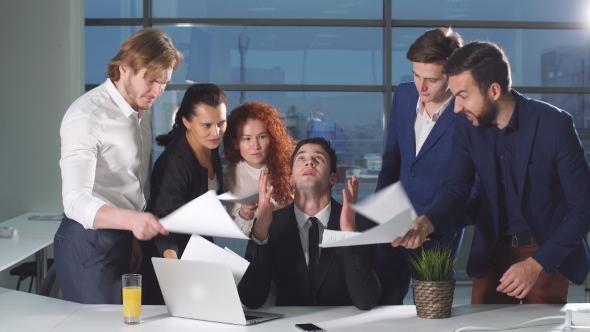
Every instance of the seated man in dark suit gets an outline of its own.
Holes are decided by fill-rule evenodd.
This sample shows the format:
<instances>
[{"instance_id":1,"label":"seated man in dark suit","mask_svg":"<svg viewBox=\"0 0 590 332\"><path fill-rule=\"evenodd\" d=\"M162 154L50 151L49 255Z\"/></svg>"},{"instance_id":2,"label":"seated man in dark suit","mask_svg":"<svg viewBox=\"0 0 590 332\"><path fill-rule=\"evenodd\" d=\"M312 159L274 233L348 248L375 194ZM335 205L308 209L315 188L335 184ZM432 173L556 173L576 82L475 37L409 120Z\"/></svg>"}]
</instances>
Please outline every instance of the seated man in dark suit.
<instances>
[{"instance_id":1,"label":"seated man in dark suit","mask_svg":"<svg viewBox=\"0 0 590 332\"><path fill-rule=\"evenodd\" d=\"M357 203L358 183L355 177L348 181L348 190L343 189L343 206L331 198L331 187L337 182L336 165L336 155L329 142L321 138L309 138L299 142L292 155L292 172L290 181L294 189L294 203L273 213L270 198L273 188L267 188L267 175L262 173L259 184L260 194L257 219L246 252L246 258L250 264L238 287L241 302L249 308L257 308L265 304L272 280L276 287L276 306L318 306L353 305L362 310L368 310L375 306L381 295L381 287L375 271L376 261L376 246L354 246L335 248L318 248L324 229L355 232L366 230L376 224L358 215L348 207L348 203Z\"/></svg>"}]
</instances>

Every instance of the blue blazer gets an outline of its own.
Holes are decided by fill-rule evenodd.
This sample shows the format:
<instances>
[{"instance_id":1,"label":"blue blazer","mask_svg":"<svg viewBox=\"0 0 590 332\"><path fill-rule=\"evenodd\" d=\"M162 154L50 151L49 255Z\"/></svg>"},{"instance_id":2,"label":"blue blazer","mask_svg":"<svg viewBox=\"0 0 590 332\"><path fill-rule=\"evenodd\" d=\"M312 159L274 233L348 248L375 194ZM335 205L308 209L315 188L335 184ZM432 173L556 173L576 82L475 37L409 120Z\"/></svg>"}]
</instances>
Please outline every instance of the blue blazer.
<instances>
[{"instance_id":1,"label":"blue blazer","mask_svg":"<svg viewBox=\"0 0 590 332\"><path fill-rule=\"evenodd\" d=\"M454 130L457 116L454 112L454 98L449 104L437 121L417 156L414 129L414 125L419 94L413 82L399 84L394 94L390 115L385 150L383 156L382 168L379 174L376 192L400 180L418 215L423 214L430 205L445 181L452 151L452 137ZM476 213L476 189L468 203L470 214L464 213L454 218L458 220L448 232L455 232L467 225L474 223L472 215Z\"/></svg>"},{"instance_id":2,"label":"blue blazer","mask_svg":"<svg viewBox=\"0 0 590 332\"><path fill-rule=\"evenodd\" d=\"M515 156L516 179L521 211L539 246L532 256L550 273L558 271L577 284L582 284L590 271L589 254L586 235L590 229L590 169L570 115L564 111L545 103L531 99L514 92L518 107L518 135ZM468 275L474 275L482 268L489 258L497 241L499 232L498 193L495 165L494 140L490 128L474 127L464 115L459 115L453 140L453 155L449 168L449 177L426 214L435 226L435 233L445 229L456 214L454 210L466 200L476 171L480 176L490 210L487 220L478 220L475 228L473 241L467 269Z\"/></svg>"}]
</instances>

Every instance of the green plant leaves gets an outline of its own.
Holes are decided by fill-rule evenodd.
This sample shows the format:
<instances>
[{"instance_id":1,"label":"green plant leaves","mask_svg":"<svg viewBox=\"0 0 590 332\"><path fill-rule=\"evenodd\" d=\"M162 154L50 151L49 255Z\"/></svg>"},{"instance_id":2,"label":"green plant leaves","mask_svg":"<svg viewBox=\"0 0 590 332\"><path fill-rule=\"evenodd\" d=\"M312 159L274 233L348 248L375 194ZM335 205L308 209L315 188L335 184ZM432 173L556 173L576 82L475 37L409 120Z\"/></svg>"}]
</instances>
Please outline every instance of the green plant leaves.
<instances>
[{"instance_id":1,"label":"green plant leaves","mask_svg":"<svg viewBox=\"0 0 590 332\"><path fill-rule=\"evenodd\" d=\"M419 274L422 281L446 281L450 278L456 258L453 256L449 247L442 245L436 245L434 248L422 251L421 255L416 258L418 259L411 258L409 259Z\"/></svg>"}]
</instances>

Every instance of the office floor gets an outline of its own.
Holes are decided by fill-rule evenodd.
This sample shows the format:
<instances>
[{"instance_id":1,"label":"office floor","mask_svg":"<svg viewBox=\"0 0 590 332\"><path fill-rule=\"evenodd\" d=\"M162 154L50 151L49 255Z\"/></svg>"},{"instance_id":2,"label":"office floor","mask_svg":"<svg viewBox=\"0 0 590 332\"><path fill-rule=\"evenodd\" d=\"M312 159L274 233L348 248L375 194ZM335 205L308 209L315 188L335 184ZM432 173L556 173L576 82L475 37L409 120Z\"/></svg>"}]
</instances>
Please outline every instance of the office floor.
<instances>
[{"instance_id":1,"label":"office floor","mask_svg":"<svg viewBox=\"0 0 590 332\"><path fill-rule=\"evenodd\" d=\"M590 292L585 292L585 285L580 285L570 284L570 287L568 295L568 303L586 303L590 302ZM458 285L455 289L453 304L470 304L471 300L471 285ZM409 305L413 305L413 296L411 288L409 292L404 300L404 304Z\"/></svg>"}]
</instances>

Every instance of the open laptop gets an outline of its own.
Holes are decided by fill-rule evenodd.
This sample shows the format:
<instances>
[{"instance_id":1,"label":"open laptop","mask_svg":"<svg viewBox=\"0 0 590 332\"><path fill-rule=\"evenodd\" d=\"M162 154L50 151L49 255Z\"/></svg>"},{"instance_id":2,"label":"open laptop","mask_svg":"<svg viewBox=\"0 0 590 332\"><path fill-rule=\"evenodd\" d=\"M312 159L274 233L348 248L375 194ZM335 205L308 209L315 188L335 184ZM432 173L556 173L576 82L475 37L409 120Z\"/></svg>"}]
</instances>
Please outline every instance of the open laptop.
<instances>
[{"instance_id":1,"label":"open laptop","mask_svg":"<svg viewBox=\"0 0 590 332\"><path fill-rule=\"evenodd\" d=\"M240 300L231 269L227 264L198 261L168 259L153 257L152 261L167 308L171 316L240 325L248 325L283 317L285 315L253 311L244 311Z\"/></svg>"}]
</instances>

